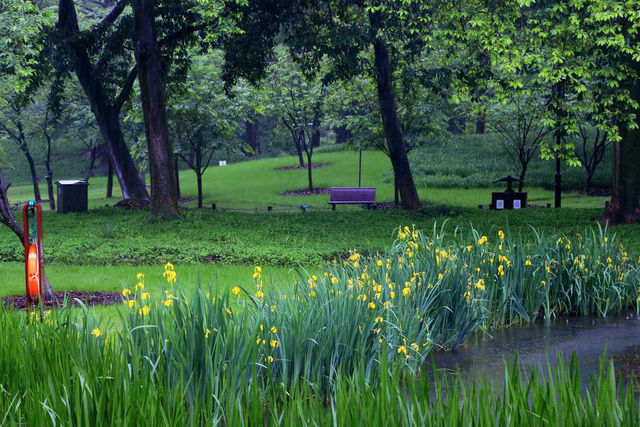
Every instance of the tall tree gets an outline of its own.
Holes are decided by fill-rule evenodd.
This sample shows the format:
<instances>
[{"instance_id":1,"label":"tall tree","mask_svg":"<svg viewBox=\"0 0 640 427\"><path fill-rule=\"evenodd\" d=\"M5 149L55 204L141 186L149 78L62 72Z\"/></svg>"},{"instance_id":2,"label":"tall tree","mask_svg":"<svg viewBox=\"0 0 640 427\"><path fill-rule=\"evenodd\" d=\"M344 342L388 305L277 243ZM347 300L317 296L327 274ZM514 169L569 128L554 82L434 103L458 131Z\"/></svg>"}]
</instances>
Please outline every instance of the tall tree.
<instances>
[{"instance_id":1,"label":"tall tree","mask_svg":"<svg viewBox=\"0 0 640 427\"><path fill-rule=\"evenodd\" d=\"M60 74L66 73L66 64L70 63L87 97L98 124L117 178L119 182L125 199L149 200L149 196L132 159L121 129L120 118L121 109L131 93L138 71L135 66L127 65L127 58L130 54L126 52L126 37L130 24L130 18L121 16L129 2L122 0L117 2L101 21L87 30L81 31L75 6L73 0L60 0L58 7L57 33L54 38L57 55L53 58ZM101 51L98 56L90 57L96 51Z\"/></svg>"},{"instance_id":2,"label":"tall tree","mask_svg":"<svg viewBox=\"0 0 640 427\"><path fill-rule=\"evenodd\" d=\"M177 188L173 157L173 152L169 139L168 125L165 100L165 77L163 69L163 63L155 23L156 13L153 0L133 0L135 54L141 95L142 106L149 157L149 162L151 177L151 218L156 219L167 219L179 217Z\"/></svg>"}]
</instances>

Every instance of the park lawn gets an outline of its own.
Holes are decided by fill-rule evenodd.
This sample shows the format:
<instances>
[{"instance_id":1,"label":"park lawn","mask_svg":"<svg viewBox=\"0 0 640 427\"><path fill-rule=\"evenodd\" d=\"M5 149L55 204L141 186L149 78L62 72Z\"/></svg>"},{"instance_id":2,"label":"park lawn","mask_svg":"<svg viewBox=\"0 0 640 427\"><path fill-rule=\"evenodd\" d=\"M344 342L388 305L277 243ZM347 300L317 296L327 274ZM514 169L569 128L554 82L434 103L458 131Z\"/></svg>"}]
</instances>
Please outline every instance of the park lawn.
<instances>
[{"instance_id":1,"label":"park lawn","mask_svg":"<svg viewBox=\"0 0 640 427\"><path fill-rule=\"evenodd\" d=\"M276 170L277 168L296 165L297 158L291 156L283 157L246 161L222 167L210 167L203 176L203 206L208 207L215 202L218 209L266 211L268 204L276 210L294 210L304 202L310 210L328 210L329 194L298 196L286 196L281 193L308 189L306 169L288 170ZM313 169L314 188L328 188L336 186L358 186L358 154L350 151L319 153L314 156L314 163L322 163L329 166ZM495 185L487 188L447 188L432 186L417 187L423 203L429 205L445 204L460 207L475 207L489 204L492 191L503 191L504 187ZM363 156L362 186L377 187L376 200L380 203L393 201L393 186L389 178L390 166L388 158L380 152L364 151ZM105 199L106 177L93 177L89 186L89 208L97 208L112 204L119 199ZM607 197L588 197L576 192L563 193L563 207L578 208L602 208ZM183 205L195 208L197 193L195 175L189 170L181 170L180 174L181 196L190 200ZM545 206L553 201L553 192L539 187L527 187L530 203ZM32 198L32 188L29 184L13 185L9 193L12 202L24 202ZM358 206L339 206L339 210L360 210ZM113 193L118 194L119 190L115 188Z\"/></svg>"},{"instance_id":2,"label":"park lawn","mask_svg":"<svg viewBox=\"0 0 640 427\"><path fill-rule=\"evenodd\" d=\"M157 297L161 297L168 285L162 274L164 270L162 265L122 266L84 266L55 264L46 265L46 273L56 291L97 291L120 292L125 288L133 288L137 282L136 274L141 273L145 274L145 290ZM197 276L200 275L202 286L211 287L222 293L234 286L240 286L246 289L253 287L252 275L254 266L246 265L197 264L179 264L174 266L177 273L178 286L190 288L198 284ZM0 297L24 293L24 264L16 262L0 263L0 275L2 282L0 289ZM289 282L298 277L296 272L288 268L267 266L263 268L263 274L266 290L273 283L282 283Z\"/></svg>"},{"instance_id":3,"label":"park lawn","mask_svg":"<svg viewBox=\"0 0 640 427\"><path fill-rule=\"evenodd\" d=\"M594 226L592 219L599 215L600 209L530 209L519 211L493 211L475 208L464 209L448 206L437 206L413 212L399 210L319 211L306 212L296 211L267 213L201 210L185 210L183 220L166 223L147 223L147 212L124 211L117 208L105 208L84 213L60 214L47 212L44 216L45 254L48 263L75 265L136 265L173 263L178 264L211 263L293 267L300 265L317 266L343 256L352 248L367 251L383 250L391 245L394 239L394 231L399 225L415 224L417 228L428 231L441 226L452 235L454 231L468 233L472 225L481 233L491 236L501 229L532 236L535 230L547 234L563 233L576 234ZM19 241L4 227L0 232L0 260L19 262L23 256ZM633 253L640 252L640 239L635 225L616 226L615 231Z\"/></svg>"},{"instance_id":4,"label":"park lawn","mask_svg":"<svg viewBox=\"0 0 640 427\"><path fill-rule=\"evenodd\" d=\"M563 209L527 209L522 211L498 212L477 208L490 202L490 192L503 188L453 188L419 187L420 196L426 208L414 213L396 209L367 211L358 206L340 206L336 212L329 210L328 194L304 196L283 196L282 192L305 189L307 170L275 170L296 164L297 158L291 156L241 162L222 167L212 167L204 174L204 206L217 203L217 210L195 210L195 199L183 204L181 221L151 224L147 222L148 211L135 212L110 207L117 199L104 199L106 177L93 177L89 187L89 212L66 214L45 211L44 222L47 269L57 289L92 289L117 290L131 281L138 271L152 271L169 261L188 271L200 263L205 283L217 274L221 282L230 283L247 276L254 264L286 270L296 266L318 267L333 259L342 257L352 248L367 251L386 250L394 241L394 230L400 225L415 224L418 229L429 230L446 222L445 228L450 234L457 230L468 231L471 226L490 237L502 228L532 236L531 226L544 233L580 233L593 225L592 220L601 213L606 197L588 197L576 192L563 194ZM316 153L313 161L329 165L313 170L315 188L358 185L358 155L354 152ZM388 158L381 153L366 151L363 155L363 186L376 186L378 202L393 201L393 188L389 181L390 166ZM17 264L23 256L17 240L4 226L0 231L0 277L21 277L21 267ZM640 238L634 225L618 226L615 231L633 254L640 254ZM529 188L529 203L543 206L553 201L553 192L540 187ZM195 179L192 171L182 170L180 174L183 197L193 198L196 194ZM32 190L30 185L13 185L9 193L12 203L28 201ZM5 285L0 291L4 295L22 291L21 278L16 285ZM309 207L304 213L298 208L302 202ZM267 205L273 206L274 212L266 212Z\"/></svg>"}]
</instances>

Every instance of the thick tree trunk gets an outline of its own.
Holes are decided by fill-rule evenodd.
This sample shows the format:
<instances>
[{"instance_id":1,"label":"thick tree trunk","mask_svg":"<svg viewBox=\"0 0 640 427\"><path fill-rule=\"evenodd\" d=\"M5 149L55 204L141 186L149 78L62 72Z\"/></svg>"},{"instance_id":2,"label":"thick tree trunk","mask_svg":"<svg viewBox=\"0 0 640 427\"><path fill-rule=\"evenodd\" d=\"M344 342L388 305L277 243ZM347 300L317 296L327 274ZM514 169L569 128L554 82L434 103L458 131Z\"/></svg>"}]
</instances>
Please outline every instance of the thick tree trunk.
<instances>
[{"instance_id":1,"label":"thick tree trunk","mask_svg":"<svg viewBox=\"0 0 640 427\"><path fill-rule=\"evenodd\" d=\"M172 150L169 138L164 89L164 74L160 49L154 27L155 10L153 0L134 0L132 4L134 16L134 33L135 53L138 71L138 75L149 157L149 165L151 181L151 219L170 219L180 217L179 211Z\"/></svg>"},{"instance_id":2,"label":"thick tree trunk","mask_svg":"<svg viewBox=\"0 0 640 427\"><path fill-rule=\"evenodd\" d=\"M386 43L377 32L382 27L381 16L380 12L370 13L370 22L376 36L373 42L377 88L381 114L388 150L401 199L403 209L419 209L421 205L412 175L407 155L407 151L398 116L392 85L392 72Z\"/></svg>"},{"instance_id":3,"label":"thick tree trunk","mask_svg":"<svg viewBox=\"0 0 640 427\"><path fill-rule=\"evenodd\" d=\"M72 43L75 73L90 103L108 152L114 170L122 190L123 197L141 200L150 200L147 192L137 173L135 165L124 140L119 119L121 103L117 105L109 105L103 88L92 65L85 46L76 40L79 30L76 11L73 0L60 0L58 10L58 22L57 27L65 33L64 37ZM124 99L129 92L132 85L125 88L119 97Z\"/></svg>"},{"instance_id":4,"label":"thick tree trunk","mask_svg":"<svg viewBox=\"0 0 640 427\"><path fill-rule=\"evenodd\" d=\"M640 129L627 129L622 126L621 131L622 141L614 143L614 153L612 198L605 216L613 223L628 223L640 221L640 166ZM635 95L640 95L637 91Z\"/></svg>"},{"instance_id":5,"label":"thick tree trunk","mask_svg":"<svg viewBox=\"0 0 640 427\"><path fill-rule=\"evenodd\" d=\"M119 119L119 113L107 106L103 106L106 110L96 114L102 136L103 136L113 171L120 185L124 199L150 200L144 183L140 176L124 139Z\"/></svg>"}]
</instances>

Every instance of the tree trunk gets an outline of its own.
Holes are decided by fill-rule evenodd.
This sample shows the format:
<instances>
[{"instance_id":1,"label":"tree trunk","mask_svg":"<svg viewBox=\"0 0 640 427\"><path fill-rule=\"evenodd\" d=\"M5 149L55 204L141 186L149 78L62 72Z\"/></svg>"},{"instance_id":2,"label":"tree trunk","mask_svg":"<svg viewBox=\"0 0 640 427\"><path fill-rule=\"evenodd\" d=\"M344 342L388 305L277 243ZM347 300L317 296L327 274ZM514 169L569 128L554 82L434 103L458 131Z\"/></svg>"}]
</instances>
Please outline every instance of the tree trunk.
<instances>
[{"instance_id":1,"label":"tree trunk","mask_svg":"<svg viewBox=\"0 0 640 427\"><path fill-rule=\"evenodd\" d=\"M305 166L303 154L302 144L300 140L301 136L297 133L294 137L294 141L299 161L299 166L302 166L301 167ZM298 132L300 131L295 131Z\"/></svg>"},{"instance_id":2,"label":"tree trunk","mask_svg":"<svg viewBox=\"0 0 640 427\"><path fill-rule=\"evenodd\" d=\"M613 185L611 202L605 215L612 223L628 223L640 221L640 170L638 166L640 162L640 129L629 129L621 126L621 141L614 143ZM635 88L634 99L640 99L640 92L636 83ZM640 110L635 116L639 118Z\"/></svg>"},{"instance_id":3,"label":"tree trunk","mask_svg":"<svg viewBox=\"0 0 640 427\"><path fill-rule=\"evenodd\" d=\"M311 146L312 148L316 148L320 146L321 140L321 122L320 115L316 114L313 120L313 124L314 128L311 137Z\"/></svg>"},{"instance_id":4,"label":"tree trunk","mask_svg":"<svg viewBox=\"0 0 640 427\"><path fill-rule=\"evenodd\" d=\"M45 129L44 134L46 138L47 142L47 149L44 163L46 168L47 174L45 178L47 183L47 187L49 200L49 206L51 211L55 211L56 208L53 187L53 171L51 168L51 148L52 144L51 137Z\"/></svg>"},{"instance_id":5,"label":"tree trunk","mask_svg":"<svg viewBox=\"0 0 640 427\"><path fill-rule=\"evenodd\" d=\"M149 165L151 181L151 220L179 218L178 202L172 151L171 145L169 140L164 88L164 74L160 49L154 27L155 12L153 0L133 0L132 5L134 16L134 32L135 54L138 71L138 75L149 157Z\"/></svg>"},{"instance_id":6,"label":"tree trunk","mask_svg":"<svg viewBox=\"0 0 640 427\"><path fill-rule=\"evenodd\" d=\"M523 190L525 178L528 167L528 162L526 163L521 163L521 172L519 176L520 181L518 184L518 192L522 192Z\"/></svg>"},{"instance_id":7,"label":"tree trunk","mask_svg":"<svg viewBox=\"0 0 640 427\"><path fill-rule=\"evenodd\" d=\"M202 209L203 205L202 184L202 172L200 171L196 171L197 184L198 198L198 209Z\"/></svg>"},{"instance_id":8,"label":"tree trunk","mask_svg":"<svg viewBox=\"0 0 640 427\"><path fill-rule=\"evenodd\" d=\"M312 152L311 150L307 152L307 166L308 178L309 192L313 192L312 168Z\"/></svg>"},{"instance_id":9,"label":"tree trunk","mask_svg":"<svg viewBox=\"0 0 640 427\"><path fill-rule=\"evenodd\" d=\"M119 120L119 113L107 107L104 115L98 114L103 118L98 120L102 135L105 140L107 150L114 173L122 189L123 199L150 200L145 185L139 174L128 148L125 142Z\"/></svg>"},{"instance_id":10,"label":"tree trunk","mask_svg":"<svg viewBox=\"0 0 640 427\"><path fill-rule=\"evenodd\" d=\"M593 170L587 169L586 171L585 180L584 193L589 193L591 189L593 176L594 172Z\"/></svg>"},{"instance_id":11,"label":"tree trunk","mask_svg":"<svg viewBox=\"0 0 640 427\"><path fill-rule=\"evenodd\" d=\"M49 199L49 207L51 211L55 211L56 207L55 203L55 199L53 187L53 171L49 170L45 178L47 182L48 195Z\"/></svg>"},{"instance_id":12,"label":"tree trunk","mask_svg":"<svg viewBox=\"0 0 640 427\"><path fill-rule=\"evenodd\" d=\"M377 34L382 25L381 12L372 12L370 16L370 22L373 30L376 35L373 41L377 87L380 109L388 150L401 199L402 207L406 209L419 209L421 205L413 179L407 155L407 151L398 116L392 85L392 72L387 47L381 35Z\"/></svg>"},{"instance_id":13,"label":"tree trunk","mask_svg":"<svg viewBox=\"0 0 640 427\"><path fill-rule=\"evenodd\" d=\"M486 132L486 121L483 116L482 118L480 115L476 122L475 133L478 134L485 134Z\"/></svg>"},{"instance_id":14,"label":"tree trunk","mask_svg":"<svg viewBox=\"0 0 640 427\"><path fill-rule=\"evenodd\" d=\"M335 143L338 144L345 143L350 139L351 135L346 126L339 126L333 129L336 135L336 138Z\"/></svg>"},{"instance_id":15,"label":"tree trunk","mask_svg":"<svg viewBox=\"0 0 640 427\"><path fill-rule=\"evenodd\" d=\"M93 174L93 170L95 165L95 161L97 156L97 147L91 147L89 154L90 155L89 162L87 169L83 177L84 181L89 182L90 178Z\"/></svg>"},{"instance_id":16,"label":"tree trunk","mask_svg":"<svg viewBox=\"0 0 640 427\"><path fill-rule=\"evenodd\" d=\"M175 173L176 189L177 198L180 199L181 195L180 185L179 176L179 172L178 157L174 155L174 169Z\"/></svg>"},{"instance_id":17,"label":"tree trunk","mask_svg":"<svg viewBox=\"0 0 640 427\"><path fill-rule=\"evenodd\" d=\"M561 164L561 160L559 155L556 151L555 158L555 171L554 178L555 176L554 187L554 208L561 208L562 190L562 179Z\"/></svg>"},{"instance_id":18,"label":"tree trunk","mask_svg":"<svg viewBox=\"0 0 640 427\"><path fill-rule=\"evenodd\" d=\"M67 39L72 41L75 73L90 103L108 152L114 170L122 190L123 197L127 199L150 200L144 185L139 177L134 163L124 139L119 119L120 105L109 105L103 88L92 65L85 46L77 40L79 31L76 12L73 0L59 0L57 28L68 34L63 34ZM125 90L119 96L127 95L129 91Z\"/></svg>"},{"instance_id":19,"label":"tree trunk","mask_svg":"<svg viewBox=\"0 0 640 427\"><path fill-rule=\"evenodd\" d=\"M106 198L112 198L113 196L113 167L111 161L108 162L107 179Z\"/></svg>"},{"instance_id":20,"label":"tree trunk","mask_svg":"<svg viewBox=\"0 0 640 427\"><path fill-rule=\"evenodd\" d=\"M34 200L39 201L41 200L41 194L39 188L36 169L34 160L30 153L30 152L26 146L23 150L29 166L34 193Z\"/></svg>"},{"instance_id":21,"label":"tree trunk","mask_svg":"<svg viewBox=\"0 0 640 427\"><path fill-rule=\"evenodd\" d=\"M640 128L636 125L640 125L640 108L635 110L636 129L630 129L626 126L621 126L620 132L621 140L614 143L613 178L612 198L608 208L604 215L611 223L621 223L640 222L640 166ZM626 87L629 91L632 100L639 104L640 100L640 79L636 78L627 82ZM640 63L632 61L631 66L636 73L640 73Z\"/></svg>"}]
</instances>

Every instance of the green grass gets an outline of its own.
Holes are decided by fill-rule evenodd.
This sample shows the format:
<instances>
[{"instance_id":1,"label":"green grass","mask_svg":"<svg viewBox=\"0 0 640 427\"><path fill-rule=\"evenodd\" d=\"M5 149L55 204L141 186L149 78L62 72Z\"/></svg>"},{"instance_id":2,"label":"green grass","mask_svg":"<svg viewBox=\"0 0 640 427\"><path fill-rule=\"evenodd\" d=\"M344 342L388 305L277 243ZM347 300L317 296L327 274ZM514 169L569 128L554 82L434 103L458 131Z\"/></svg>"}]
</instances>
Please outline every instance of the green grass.
<instances>
[{"instance_id":1,"label":"green grass","mask_svg":"<svg viewBox=\"0 0 640 427\"><path fill-rule=\"evenodd\" d=\"M133 287L136 282L136 275L141 272L148 278L160 279L163 271L163 265L121 266L103 266L99 267L55 264L46 265L45 271L56 291L98 291L119 292L126 287ZM217 291L222 292L236 285L246 286L250 283L254 266L243 265L200 264L175 265L181 283L195 285L198 273L201 277L201 282L212 287ZM0 297L25 293L24 264L13 262L0 263L0 277L2 277L2 286L0 290ZM264 274L269 284L274 283L287 283L297 276L294 272L286 268L269 266L264 268ZM160 296L165 288L162 280L151 280L146 289L156 296Z\"/></svg>"},{"instance_id":2,"label":"green grass","mask_svg":"<svg viewBox=\"0 0 640 427\"><path fill-rule=\"evenodd\" d=\"M534 237L530 226L548 234L558 232L573 234L582 232L600 213L600 209L543 209L506 212L438 206L415 212L407 212L400 210L374 211L355 211L275 212L269 213L184 210L184 220L167 223L148 224L146 212L132 212L109 208L74 214L44 213L45 253L47 264L53 263L73 265L129 265L162 264L169 261L177 264L218 262L224 264L266 265L294 267L300 264L307 266L318 266L355 248L362 250L382 250L389 247L393 230L401 224L414 224L421 229L431 229L435 221L441 222L447 218L446 228L450 233L457 227L468 231L472 225L482 233L488 235L509 227L514 232L521 231L525 237ZM19 262L23 256L19 240L3 226L0 230L0 261ZM631 253L640 254L640 236L637 232L637 225L625 225L614 228L619 240L628 246Z\"/></svg>"},{"instance_id":3,"label":"green grass","mask_svg":"<svg viewBox=\"0 0 640 427\"><path fill-rule=\"evenodd\" d=\"M274 170L279 167L296 165L296 158L290 156L241 162L222 167L210 167L203 177L203 193L204 206L210 206L214 201L219 209L266 211L268 205L272 205L274 210L294 210L303 202L312 210L328 210L328 195L292 196L282 196L283 192L307 189L307 170ZM489 204L492 191L503 191L503 186L489 185L491 181L503 176L503 172L497 172L482 165L462 163L459 167L478 168L486 175L487 188L443 188L441 183L437 185L422 179L419 171L423 164L432 162L442 166L457 160L442 160L442 153L446 153L446 146L442 146L437 153L426 149L414 155L414 164L420 197L424 204L437 205L444 204L459 207L475 207ZM358 186L358 154L350 151L332 153L320 153L314 156L314 163L328 163L327 167L313 169L314 185L317 189L335 186ZM381 202L393 202L393 186L388 181L387 176L390 170L390 162L384 154L377 152L364 152L362 185L377 187L376 201ZM91 178L89 189L89 208L97 208L113 204L116 200L104 198L106 182L104 177ZM577 193L565 193L562 206L577 208L603 208L605 197L586 197ZM529 202L544 206L553 201L553 192L538 186L526 187L529 192ZM182 196L194 198L197 194L195 178L191 171L180 171ZM13 185L9 193L12 202L25 202L33 197L32 187L27 184ZM361 210L354 206L340 206L339 210ZM196 201L190 201L184 206L195 207ZM119 194L117 187L113 193ZM549 169L549 176L553 176Z\"/></svg>"}]
</instances>

